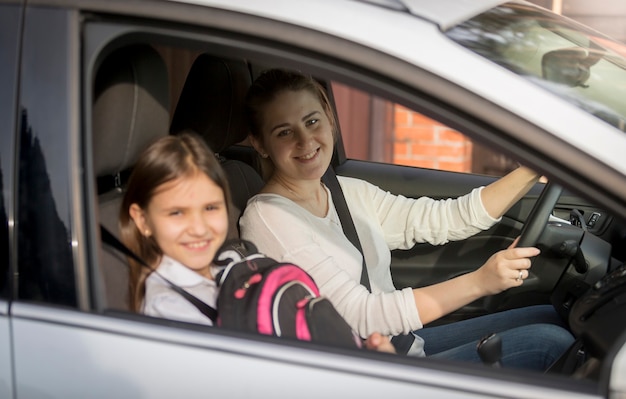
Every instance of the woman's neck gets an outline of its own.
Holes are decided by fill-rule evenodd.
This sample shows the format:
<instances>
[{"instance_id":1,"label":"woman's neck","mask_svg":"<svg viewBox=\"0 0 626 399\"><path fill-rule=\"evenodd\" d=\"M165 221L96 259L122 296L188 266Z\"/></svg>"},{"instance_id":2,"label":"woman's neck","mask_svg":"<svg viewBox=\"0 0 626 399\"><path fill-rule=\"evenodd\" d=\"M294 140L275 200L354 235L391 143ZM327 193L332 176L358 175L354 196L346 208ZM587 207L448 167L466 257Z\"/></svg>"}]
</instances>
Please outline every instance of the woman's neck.
<instances>
[{"instance_id":1,"label":"woman's neck","mask_svg":"<svg viewBox=\"0 0 626 399\"><path fill-rule=\"evenodd\" d=\"M320 180L301 181L296 184L290 182L278 176L273 176L266 185L264 191L281 195L296 203L316 216L321 217L325 217L328 212L328 202L327 193L323 185Z\"/></svg>"}]
</instances>

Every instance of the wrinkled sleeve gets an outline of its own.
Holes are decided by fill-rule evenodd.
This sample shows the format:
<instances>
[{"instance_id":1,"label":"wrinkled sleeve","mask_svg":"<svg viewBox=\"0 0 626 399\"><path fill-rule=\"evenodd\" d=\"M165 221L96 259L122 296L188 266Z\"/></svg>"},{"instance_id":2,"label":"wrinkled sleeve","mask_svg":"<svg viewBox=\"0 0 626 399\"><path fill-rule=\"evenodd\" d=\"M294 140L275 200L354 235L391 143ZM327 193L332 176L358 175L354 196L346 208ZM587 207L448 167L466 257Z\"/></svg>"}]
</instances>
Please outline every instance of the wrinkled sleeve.
<instances>
[{"instance_id":1,"label":"wrinkled sleeve","mask_svg":"<svg viewBox=\"0 0 626 399\"><path fill-rule=\"evenodd\" d=\"M451 241L455 241L465 239L483 230L487 229L500 220L490 216L482 203L481 196L482 187L476 188L466 195L453 199L434 200L428 197L422 197L415 199L389 193L367 182L354 179L346 179L345 187L349 194L347 198L351 200L360 202L359 206L364 207L377 217L388 245L390 249L409 249L417 243L429 243L433 245L441 245Z\"/></svg>"},{"instance_id":2,"label":"wrinkled sleeve","mask_svg":"<svg viewBox=\"0 0 626 399\"><path fill-rule=\"evenodd\" d=\"M333 239L342 239L351 244L343 237L320 237L297 211L289 208L286 204L251 200L248 205L240 222L242 238L252 241L263 253L280 261L288 261L300 266L313 277L320 289L321 294L327 297L352 328L363 338L374 332L389 335L405 334L422 327L412 293L410 288L387 293L371 293L337 264L334 255L327 250L328 246L324 244ZM361 259L354 259L355 267L361 268Z\"/></svg>"}]
</instances>

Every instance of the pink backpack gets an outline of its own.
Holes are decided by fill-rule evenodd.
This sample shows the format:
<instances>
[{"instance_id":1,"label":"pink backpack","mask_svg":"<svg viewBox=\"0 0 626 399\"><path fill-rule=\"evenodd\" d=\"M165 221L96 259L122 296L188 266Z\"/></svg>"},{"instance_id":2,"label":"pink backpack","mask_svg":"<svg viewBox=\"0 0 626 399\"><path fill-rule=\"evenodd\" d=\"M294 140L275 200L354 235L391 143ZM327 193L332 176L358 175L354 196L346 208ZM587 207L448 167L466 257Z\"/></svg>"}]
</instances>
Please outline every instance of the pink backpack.
<instances>
[{"instance_id":1,"label":"pink backpack","mask_svg":"<svg viewBox=\"0 0 626 399\"><path fill-rule=\"evenodd\" d=\"M260 254L252 243L240 240L226 242L216 257L221 264L229 264L216 278L220 289L217 305L218 310L217 325L222 327L331 345L361 348L361 340L337 311L327 298L320 296L319 289L309 274L296 265L289 263L282 263Z\"/></svg>"}]
</instances>

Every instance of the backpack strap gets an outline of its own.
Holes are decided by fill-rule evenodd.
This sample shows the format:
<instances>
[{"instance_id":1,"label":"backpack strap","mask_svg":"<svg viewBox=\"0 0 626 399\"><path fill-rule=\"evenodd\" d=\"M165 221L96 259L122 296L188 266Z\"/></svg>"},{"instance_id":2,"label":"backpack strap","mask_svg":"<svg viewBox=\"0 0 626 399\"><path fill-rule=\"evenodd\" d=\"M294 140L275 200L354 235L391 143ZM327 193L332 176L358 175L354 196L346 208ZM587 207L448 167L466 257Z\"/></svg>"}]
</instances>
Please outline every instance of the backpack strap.
<instances>
[{"instance_id":1,"label":"backpack strap","mask_svg":"<svg viewBox=\"0 0 626 399\"><path fill-rule=\"evenodd\" d=\"M329 167L322 178L323 183L328 187L331 193L344 233L354 246L361 252L363 261L362 265L361 284L365 286L371 293L371 287L365 261L365 258L355 226L347 205L344 194L342 190L336 175L332 166ZM407 354L413 344L415 337L412 333L405 335L399 335L391 337L391 342L399 354Z\"/></svg>"},{"instance_id":2,"label":"backpack strap","mask_svg":"<svg viewBox=\"0 0 626 399\"><path fill-rule=\"evenodd\" d=\"M217 319L217 310L199 299L160 274L156 270L149 266L146 262L133 252L120 241L109 231L102 225L100 225L102 241L129 257L158 275L162 279L174 290L190 302L203 314L207 317L215 324Z\"/></svg>"}]
</instances>

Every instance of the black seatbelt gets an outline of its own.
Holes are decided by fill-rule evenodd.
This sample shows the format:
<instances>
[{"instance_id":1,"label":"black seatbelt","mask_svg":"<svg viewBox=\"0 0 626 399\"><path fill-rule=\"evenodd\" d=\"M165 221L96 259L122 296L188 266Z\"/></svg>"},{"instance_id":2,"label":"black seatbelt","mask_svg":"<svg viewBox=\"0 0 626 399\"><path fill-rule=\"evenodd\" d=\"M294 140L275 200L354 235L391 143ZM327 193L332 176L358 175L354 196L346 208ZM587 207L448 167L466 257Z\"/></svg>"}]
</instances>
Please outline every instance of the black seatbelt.
<instances>
[{"instance_id":1,"label":"black seatbelt","mask_svg":"<svg viewBox=\"0 0 626 399\"><path fill-rule=\"evenodd\" d=\"M363 261L362 265L361 284L367 288L371 293L371 288L363 251L353 220L350 213L342 190L336 175L332 166L329 167L322 178L322 182L328 187L331 192L333 202L339 217L345 235L356 248L361 252ZM413 334L401 335L392 337L391 341L395 348L397 353L402 354L407 354L415 339Z\"/></svg>"},{"instance_id":2,"label":"black seatbelt","mask_svg":"<svg viewBox=\"0 0 626 399\"><path fill-rule=\"evenodd\" d=\"M361 284L371 291L368 273L366 266L364 253L352 218L347 205L344 195L332 166L329 167L322 178L323 183L328 187L331 192L333 202L337 212L345 235L350 241L359 251L362 255L362 265Z\"/></svg>"},{"instance_id":3,"label":"black seatbelt","mask_svg":"<svg viewBox=\"0 0 626 399\"><path fill-rule=\"evenodd\" d=\"M143 266L146 267L156 274L168 284L173 289L191 303L202 313L207 317L215 324L217 317L217 310L199 299L166 278L160 274L150 266L142 259L128 248L121 242L109 231L102 225L100 225L102 241L117 250L130 257Z\"/></svg>"}]
</instances>

